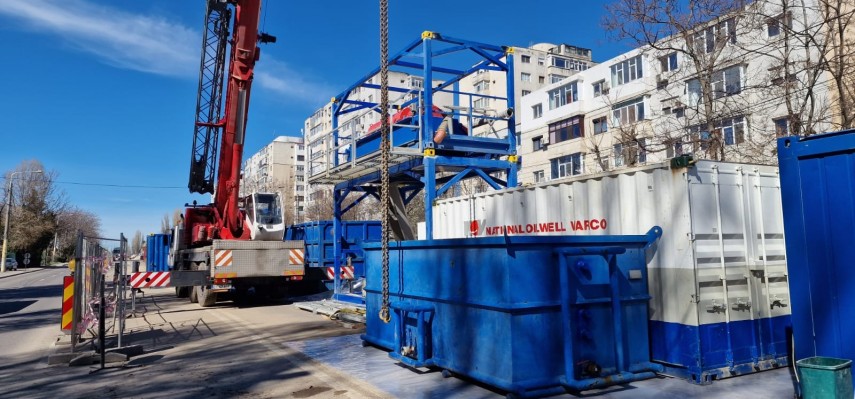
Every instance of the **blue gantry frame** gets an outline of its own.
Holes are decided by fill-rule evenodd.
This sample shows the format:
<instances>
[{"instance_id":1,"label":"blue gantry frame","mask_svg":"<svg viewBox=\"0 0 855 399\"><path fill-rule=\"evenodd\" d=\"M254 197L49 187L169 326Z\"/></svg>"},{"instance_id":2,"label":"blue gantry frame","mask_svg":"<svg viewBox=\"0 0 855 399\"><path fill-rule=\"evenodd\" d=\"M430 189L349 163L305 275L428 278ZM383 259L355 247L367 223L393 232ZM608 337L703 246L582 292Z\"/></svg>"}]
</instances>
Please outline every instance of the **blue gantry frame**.
<instances>
[{"instance_id":1,"label":"blue gantry frame","mask_svg":"<svg viewBox=\"0 0 855 399\"><path fill-rule=\"evenodd\" d=\"M411 108L412 115L409 121L391 126L390 138L393 148L407 148L415 155L390 166L390 184L401 192L404 203L408 204L420 191L425 190L425 203L426 239L432 239L433 223L432 202L464 179L481 178L494 189L517 186L518 159L515 115L513 47L498 46L444 36L434 32L425 31L422 36L388 59L390 69L402 71L423 79L423 89L399 105L397 109ZM377 163L381 140L379 129L355 140L351 137L339 137L339 118L354 111L372 109L380 113L379 104L351 99L353 92L362 88L379 90L381 86L371 83L371 79L380 72L378 67L333 99L332 110L333 147L344 148L347 143L353 143L342 152L336 150L332 168L347 168L347 163L359 165L361 161ZM334 188L334 230L336 238L341 236L342 216L362 200L369 197L379 198L380 169L367 167L365 173L349 176L349 180L337 182ZM506 137L475 137L470 135L476 118L473 108L473 101L479 98L489 98L493 102L504 101L508 106L492 115L478 115L477 119L506 124L507 133ZM505 96L500 97L459 90L459 81L480 71L497 71L504 75L506 86ZM446 116L454 117L460 127L459 117L466 117L469 129L459 129L439 142L434 142L434 135ZM443 92L453 97L454 106L438 115L433 96ZM339 278L341 246L336 239L335 253L336 289L340 286ZM389 85L390 93L413 93L410 89ZM345 206L343 201L351 194L355 194L355 201ZM444 65L456 61L465 66L457 68Z\"/></svg>"}]
</instances>

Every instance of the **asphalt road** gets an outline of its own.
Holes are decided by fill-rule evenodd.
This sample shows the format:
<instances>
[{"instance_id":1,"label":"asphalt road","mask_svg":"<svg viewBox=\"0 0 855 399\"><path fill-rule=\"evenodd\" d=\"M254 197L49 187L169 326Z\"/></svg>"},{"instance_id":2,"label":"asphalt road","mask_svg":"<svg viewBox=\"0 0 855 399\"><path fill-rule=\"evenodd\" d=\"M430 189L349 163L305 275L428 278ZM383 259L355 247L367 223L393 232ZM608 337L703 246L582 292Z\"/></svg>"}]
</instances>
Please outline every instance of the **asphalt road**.
<instances>
[{"instance_id":1,"label":"asphalt road","mask_svg":"<svg viewBox=\"0 0 855 399\"><path fill-rule=\"evenodd\" d=\"M0 358L4 359L0 365L0 381L16 377L31 371L37 367L44 367L41 361L45 358L51 344L60 332L60 316L62 288L62 277L68 273L68 268L33 268L0 274Z\"/></svg>"}]
</instances>

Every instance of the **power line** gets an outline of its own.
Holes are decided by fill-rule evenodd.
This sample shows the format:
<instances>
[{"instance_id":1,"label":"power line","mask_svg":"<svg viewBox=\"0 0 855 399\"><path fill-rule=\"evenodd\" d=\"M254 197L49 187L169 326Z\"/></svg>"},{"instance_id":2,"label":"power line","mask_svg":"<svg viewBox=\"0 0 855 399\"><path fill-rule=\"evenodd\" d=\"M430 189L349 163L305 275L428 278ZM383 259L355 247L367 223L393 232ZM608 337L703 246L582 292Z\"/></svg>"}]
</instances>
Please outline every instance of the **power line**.
<instances>
[{"instance_id":1,"label":"power line","mask_svg":"<svg viewBox=\"0 0 855 399\"><path fill-rule=\"evenodd\" d=\"M178 186L167 186L145 185L128 185L120 184L98 183L77 182L71 181L51 180L47 180L47 182L61 184L75 185L86 186L103 187L126 188L160 189L186 189L186 187ZM46 180L35 179L14 178L12 180L21 181L41 182ZM7 177L3 177L3 180L10 180Z\"/></svg>"}]
</instances>

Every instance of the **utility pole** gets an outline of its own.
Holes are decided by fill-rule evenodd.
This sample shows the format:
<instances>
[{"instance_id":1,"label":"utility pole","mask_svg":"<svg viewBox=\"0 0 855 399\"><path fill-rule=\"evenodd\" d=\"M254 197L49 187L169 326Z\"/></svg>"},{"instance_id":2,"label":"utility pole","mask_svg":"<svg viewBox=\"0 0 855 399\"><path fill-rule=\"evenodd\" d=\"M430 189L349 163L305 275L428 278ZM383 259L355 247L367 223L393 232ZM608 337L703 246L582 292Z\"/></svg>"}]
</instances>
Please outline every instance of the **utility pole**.
<instances>
[{"instance_id":1,"label":"utility pole","mask_svg":"<svg viewBox=\"0 0 855 399\"><path fill-rule=\"evenodd\" d=\"M11 173L8 179L7 193L3 237L2 252L0 252L0 272L4 273L6 270L6 262L9 224L9 218L12 196L12 182L16 174L23 173L21 171ZM31 172L32 173L44 173L40 170Z\"/></svg>"}]
</instances>

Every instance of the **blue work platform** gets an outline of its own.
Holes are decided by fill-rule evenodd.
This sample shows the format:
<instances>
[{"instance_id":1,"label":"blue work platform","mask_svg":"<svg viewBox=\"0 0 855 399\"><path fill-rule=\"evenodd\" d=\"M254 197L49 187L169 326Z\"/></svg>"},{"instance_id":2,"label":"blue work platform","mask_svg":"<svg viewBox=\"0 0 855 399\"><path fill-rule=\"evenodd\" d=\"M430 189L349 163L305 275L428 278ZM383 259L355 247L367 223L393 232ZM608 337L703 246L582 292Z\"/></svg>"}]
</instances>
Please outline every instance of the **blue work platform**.
<instances>
[{"instance_id":1,"label":"blue work platform","mask_svg":"<svg viewBox=\"0 0 855 399\"><path fill-rule=\"evenodd\" d=\"M855 340L851 337L855 329L855 274L855 188L855 129L840 132L804 137L786 137L778 140L778 151L792 309L794 361L816 356L855 360Z\"/></svg>"},{"instance_id":2,"label":"blue work platform","mask_svg":"<svg viewBox=\"0 0 855 399\"><path fill-rule=\"evenodd\" d=\"M518 164L514 108L514 73L512 48L447 37L433 32L424 32L422 36L388 59L390 70L422 79L422 87L415 89L390 85L389 92L401 94L401 100L390 111L390 189L399 200L399 208L405 207L420 193L424 191L425 205L426 238L431 239L433 228L432 203L465 179L478 178L494 189L516 187ZM366 75L333 99L331 144L320 164L322 171L310 173L309 184L333 184L335 236L342 236L342 216L367 197L380 198L380 130L374 125L365 131L343 134L340 122L356 111L381 112L377 101L367 101L357 95L367 90L375 91L373 99L380 100L379 85L372 83L380 68ZM491 80L505 80L507 92L501 97L460 89L461 79L489 71ZM338 280L342 247L336 244L335 255L336 288L340 285ZM492 134L473 135L479 126L489 125ZM453 99L449 105L437 100L438 96ZM319 168L310 159L309 171ZM480 106L486 103L494 105L488 109ZM498 124L501 133L494 129Z\"/></svg>"}]
</instances>

